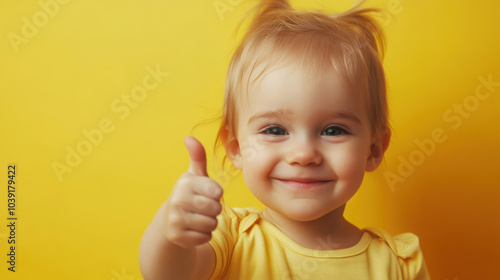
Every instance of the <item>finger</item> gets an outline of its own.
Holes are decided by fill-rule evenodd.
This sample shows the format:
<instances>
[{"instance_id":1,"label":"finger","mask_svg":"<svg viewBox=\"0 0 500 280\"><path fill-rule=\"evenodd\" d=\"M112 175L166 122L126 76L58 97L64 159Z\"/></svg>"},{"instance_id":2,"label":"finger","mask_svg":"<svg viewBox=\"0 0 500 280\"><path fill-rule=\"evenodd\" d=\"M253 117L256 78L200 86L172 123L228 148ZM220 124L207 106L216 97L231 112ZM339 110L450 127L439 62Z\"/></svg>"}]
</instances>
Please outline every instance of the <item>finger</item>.
<instances>
[{"instance_id":1,"label":"finger","mask_svg":"<svg viewBox=\"0 0 500 280\"><path fill-rule=\"evenodd\" d=\"M168 239L179 246L186 248L197 246L205 243L210 241L212 236L211 237L211 233L205 233L194 231L185 231L181 233L183 234L178 234L170 236L167 236Z\"/></svg>"},{"instance_id":2,"label":"finger","mask_svg":"<svg viewBox=\"0 0 500 280\"><path fill-rule=\"evenodd\" d=\"M202 195L210 198L214 200L219 201L221 198L223 194L223 190L221 186L215 181L207 177L206 178L200 177L194 181L193 188L193 192L196 194Z\"/></svg>"},{"instance_id":3,"label":"finger","mask_svg":"<svg viewBox=\"0 0 500 280\"><path fill-rule=\"evenodd\" d=\"M197 246L206 243L210 241L212 237L212 234L210 233L203 233L195 231L186 231L185 234L186 234L186 238L191 241L191 244Z\"/></svg>"},{"instance_id":4,"label":"finger","mask_svg":"<svg viewBox=\"0 0 500 280\"><path fill-rule=\"evenodd\" d=\"M208 234L210 233L217 228L217 224L218 224L216 217L210 217L203 215L195 213L189 213L189 221L190 222L185 225L185 230L194 231L196 231L202 233Z\"/></svg>"},{"instance_id":5,"label":"finger","mask_svg":"<svg viewBox=\"0 0 500 280\"><path fill-rule=\"evenodd\" d=\"M196 213L212 217L216 217L221 212L222 208L222 204L219 202L205 196L199 195L194 195L193 198L192 202L192 206L189 210L194 213Z\"/></svg>"},{"instance_id":6,"label":"finger","mask_svg":"<svg viewBox=\"0 0 500 280\"><path fill-rule=\"evenodd\" d=\"M191 136L187 136L184 140L184 142L188 150L190 158L190 164L188 172L200 176L208 176L206 169L206 155L205 150L203 146L195 137Z\"/></svg>"}]
</instances>

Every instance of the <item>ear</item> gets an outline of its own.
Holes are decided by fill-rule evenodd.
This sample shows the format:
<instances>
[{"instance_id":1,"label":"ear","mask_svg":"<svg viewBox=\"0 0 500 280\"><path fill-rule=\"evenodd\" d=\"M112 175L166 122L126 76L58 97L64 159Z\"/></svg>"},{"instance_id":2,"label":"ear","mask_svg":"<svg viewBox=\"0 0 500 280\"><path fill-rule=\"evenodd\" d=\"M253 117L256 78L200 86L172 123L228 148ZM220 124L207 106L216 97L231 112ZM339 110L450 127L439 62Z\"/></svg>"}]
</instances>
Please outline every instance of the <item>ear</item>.
<instances>
[{"instance_id":1,"label":"ear","mask_svg":"<svg viewBox=\"0 0 500 280\"><path fill-rule=\"evenodd\" d=\"M239 143L236 138L231 134L233 133L228 133L226 139L224 139L223 143L226 153L227 156L233 165L237 168L241 170L242 169L241 160L241 152L240 148Z\"/></svg>"},{"instance_id":2,"label":"ear","mask_svg":"<svg viewBox=\"0 0 500 280\"><path fill-rule=\"evenodd\" d=\"M376 137L375 139L372 143L370 147L370 154L368 158L367 157L366 167L366 171L370 172L376 170L382 161L386 150L387 150L390 141L391 135L391 133L389 129L380 137Z\"/></svg>"}]
</instances>

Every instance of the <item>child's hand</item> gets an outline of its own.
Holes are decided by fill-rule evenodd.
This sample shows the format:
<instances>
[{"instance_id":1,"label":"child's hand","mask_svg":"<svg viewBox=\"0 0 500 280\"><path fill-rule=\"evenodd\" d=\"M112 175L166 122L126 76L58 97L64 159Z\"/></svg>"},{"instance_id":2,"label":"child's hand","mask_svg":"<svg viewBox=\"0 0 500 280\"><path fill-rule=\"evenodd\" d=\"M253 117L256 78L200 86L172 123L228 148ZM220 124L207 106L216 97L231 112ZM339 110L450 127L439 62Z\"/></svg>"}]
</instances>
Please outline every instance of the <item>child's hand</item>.
<instances>
[{"instance_id":1,"label":"child's hand","mask_svg":"<svg viewBox=\"0 0 500 280\"><path fill-rule=\"evenodd\" d=\"M200 142L192 136L187 136L184 141L189 153L191 161L188 171L180 176L170 196L166 202L166 213L164 227L164 232L168 240L177 245L186 248L197 246L210 241L211 237L211 233L217 226L217 221L216 216L221 212L222 206L219 200L222 196L223 190L215 181L208 177L206 169L206 156L204 148Z\"/></svg>"}]
</instances>

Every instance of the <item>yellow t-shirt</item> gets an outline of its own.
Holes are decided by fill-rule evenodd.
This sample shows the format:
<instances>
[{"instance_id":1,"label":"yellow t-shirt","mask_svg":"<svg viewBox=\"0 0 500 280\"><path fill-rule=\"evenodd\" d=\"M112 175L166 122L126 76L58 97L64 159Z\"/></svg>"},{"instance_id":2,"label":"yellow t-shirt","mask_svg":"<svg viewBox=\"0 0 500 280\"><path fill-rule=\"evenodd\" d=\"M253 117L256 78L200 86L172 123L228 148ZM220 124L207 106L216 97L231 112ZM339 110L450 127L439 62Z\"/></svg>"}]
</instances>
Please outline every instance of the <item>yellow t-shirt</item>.
<instances>
[{"instance_id":1,"label":"yellow t-shirt","mask_svg":"<svg viewBox=\"0 0 500 280\"><path fill-rule=\"evenodd\" d=\"M218 227L212 234L210 244L216 253L216 266L210 280L219 279L291 280L350 279L356 280L365 279L430 279L420 247L418 237L411 233L405 233L392 237L385 231L375 228L363 228L364 233L360 241L353 247L335 250L316 250L302 247L262 217L262 210L251 208L232 208L223 203L223 211L218 217ZM328 248L328 240L317 240L319 245L323 248Z\"/></svg>"}]
</instances>

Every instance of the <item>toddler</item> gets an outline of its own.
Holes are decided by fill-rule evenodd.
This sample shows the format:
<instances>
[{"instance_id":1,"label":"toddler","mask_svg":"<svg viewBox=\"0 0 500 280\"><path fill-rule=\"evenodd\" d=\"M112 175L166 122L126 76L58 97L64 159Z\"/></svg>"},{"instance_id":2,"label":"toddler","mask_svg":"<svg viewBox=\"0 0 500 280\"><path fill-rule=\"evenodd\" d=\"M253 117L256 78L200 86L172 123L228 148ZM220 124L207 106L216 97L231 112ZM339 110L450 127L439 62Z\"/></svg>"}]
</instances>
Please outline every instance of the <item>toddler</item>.
<instances>
[{"instance_id":1,"label":"toddler","mask_svg":"<svg viewBox=\"0 0 500 280\"><path fill-rule=\"evenodd\" d=\"M375 171L380 164L390 141L385 77L382 62L385 39L380 27L370 15L376 9L361 9L358 5L346 12L332 15L319 12L296 11L284 0L267 0L256 6L256 14L248 31L232 57L227 76L222 118L216 145L222 145L232 165L241 170L248 188L265 206L264 210L230 207L221 201L223 190L207 173L205 149L192 135L184 139L191 161L188 171L180 176L169 197L158 211L143 236L139 254L140 268L144 279L283 279L429 279L417 236L409 232L393 236L381 229L356 227L343 217L346 204L358 190L367 171Z\"/></svg>"}]
</instances>

